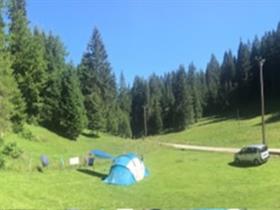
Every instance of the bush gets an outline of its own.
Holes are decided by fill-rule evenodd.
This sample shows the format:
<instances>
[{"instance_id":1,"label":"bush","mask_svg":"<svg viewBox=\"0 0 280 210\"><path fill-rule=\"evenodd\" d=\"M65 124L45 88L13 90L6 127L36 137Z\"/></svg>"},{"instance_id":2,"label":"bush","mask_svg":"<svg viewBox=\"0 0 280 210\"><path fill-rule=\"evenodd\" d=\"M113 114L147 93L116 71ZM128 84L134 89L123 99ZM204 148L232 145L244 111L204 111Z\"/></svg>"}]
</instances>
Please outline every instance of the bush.
<instances>
[{"instance_id":1,"label":"bush","mask_svg":"<svg viewBox=\"0 0 280 210\"><path fill-rule=\"evenodd\" d=\"M16 143L17 142L11 142L4 146L2 153L7 156L9 156L15 159L20 157L20 156L23 152L23 150L18 147Z\"/></svg>"},{"instance_id":2,"label":"bush","mask_svg":"<svg viewBox=\"0 0 280 210\"><path fill-rule=\"evenodd\" d=\"M0 147L4 145L4 142L3 138L0 138Z\"/></svg>"},{"instance_id":3,"label":"bush","mask_svg":"<svg viewBox=\"0 0 280 210\"><path fill-rule=\"evenodd\" d=\"M32 132L26 129L24 129L20 132L20 136L24 138L25 139L32 141L38 141L38 140L32 133Z\"/></svg>"},{"instance_id":4,"label":"bush","mask_svg":"<svg viewBox=\"0 0 280 210\"><path fill-rule=\"evenodd\" d=\"M3 155L1 153L0 156L0 169L4 168L5 166L5 159Z\"/></svg>"}]
</instances>

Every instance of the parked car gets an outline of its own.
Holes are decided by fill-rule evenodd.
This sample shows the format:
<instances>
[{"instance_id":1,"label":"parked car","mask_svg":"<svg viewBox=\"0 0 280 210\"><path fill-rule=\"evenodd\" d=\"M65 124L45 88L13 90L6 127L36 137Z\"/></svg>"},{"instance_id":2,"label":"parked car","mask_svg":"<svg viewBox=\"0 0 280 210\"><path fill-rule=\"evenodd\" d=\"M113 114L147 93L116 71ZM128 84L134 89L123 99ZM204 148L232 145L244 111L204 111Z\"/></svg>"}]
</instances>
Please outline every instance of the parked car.
<instances>
[{"instance_id":1,"label":"parked car","mask_svg":"<svg viewBox=\"0 0 280 210\"><path fill-rule=\"evenodd\" d=\"M242 148L239 152L235 154L234 159L235 162L238 163L246 162L248 163L252 163L256 165L257 165L261 164L267 161L270 155L269 156L269 152L267 146L263 144L253 144L255 145L250 145Z\"/></svg>"}]
</instances>

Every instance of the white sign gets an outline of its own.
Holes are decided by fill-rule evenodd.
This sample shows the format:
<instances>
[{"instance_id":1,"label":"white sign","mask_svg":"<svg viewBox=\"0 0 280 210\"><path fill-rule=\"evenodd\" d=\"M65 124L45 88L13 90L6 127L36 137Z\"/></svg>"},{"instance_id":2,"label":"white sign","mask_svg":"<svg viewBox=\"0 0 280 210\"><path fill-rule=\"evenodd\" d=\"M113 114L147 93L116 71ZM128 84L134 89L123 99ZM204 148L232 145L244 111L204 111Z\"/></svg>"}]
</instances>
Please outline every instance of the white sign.
<instances>
[{"instance_id":1,"label":"white sign","mask_svg":"<svg viewBox=\"0 0 280 210\"><path fill-rule=\"evenodd\" d=\"M69 159L69 164L72 165L79 165L80 161L79 162L79 157L74 157Z\"/></svg>"}]
</instances>

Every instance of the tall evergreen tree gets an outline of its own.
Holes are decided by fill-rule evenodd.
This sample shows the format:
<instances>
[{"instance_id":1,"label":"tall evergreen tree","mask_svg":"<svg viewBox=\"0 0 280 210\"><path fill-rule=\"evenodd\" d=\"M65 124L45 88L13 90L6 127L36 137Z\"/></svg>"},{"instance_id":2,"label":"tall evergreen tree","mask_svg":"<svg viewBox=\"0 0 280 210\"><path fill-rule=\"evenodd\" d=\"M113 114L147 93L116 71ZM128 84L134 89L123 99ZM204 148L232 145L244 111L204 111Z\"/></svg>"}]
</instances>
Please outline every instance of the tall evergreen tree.
<instances>
[{"instance_id":1,"label":"tall evergreen tree","mask_svg":"<svg viewBox=\"0 0 280 210\"><path fill-rule=\"evenodd\" d=\"M250 53L250 49L249 44L246 44L242 42L240 42L238 50L236 68L236 73L238 86L239 102L239 103L243 103L241 102L248 100L249 95L250 83L252 80L251 70Z\"/></svg>"},{"instance_id":2,"label":"tall evergreen tree","mask_svg":"<svg viewBox=\"0 0 280 210\"><path fill-rule=\"evenodd\" d=\"M87 52L83 55L82 61L79 68L79 74L81 82L81 86L82 92L85 97L85 106L87 111L87 115L89 120L89 125L95 125L90 121L96 118L104 118L104 121L100 121L98 129L103 129L109 132L113 132L109 129L112 128L111 121L110 117L114 116L114 108L112 108L116 106L116 98L117 94L116 87L115 77L111 69L111 67L107 57L108 57L102 40L99 31L95 28L92 36L90 40L87 48ZM100 104L94 104L100 107L94 111L89 110L96 101L100 101ZM90 126L88 127L92 129L97 129L91 126ZM94 116L94 112L97 115L101 116ZM93 103L92 105L89 103Z\"/></svg>"},{"instance_id":3,"label":"tall evergreen tree","mask_svg":"<svg viewBox=\"0 0 280 210\"><path fill-rule=\"evenodd\" d=\"M174 122L174 114L173 110L174 108L175 98L173 92L173 78L175 75L174 71L173 73L169 73L167 74L162 78L163 82L163 86L161 102L162 115L163 127L165 130L169 130L173 128Z\"/></svg>"},{"instance_id":4,"label":"tall evergreen tree","mask_svg":"<svg viewBox=\"0 0 280 210\"><path fill-rule=\"evenodd\" d=\"M132 133L130 123L131 103L131 97L130 90L126 83L123 73L121 73L120 77L120 81L118 95L118 101L119 111L116 113L119 115L118 129L118 135L125 137L131 137L132 135Z\"/></svg>"},{"instance_id":5,"label":"tall evergreen tree","mask_svg":"<svg viewBox=\"0 0 280 210\"><path fill-rule=\"evenodd\" d=\"M224 56L223 61L221 67L221 83L220 94L222 106L225 108L229 107L233 102L233 92L236 87L236 76L235 63L234 58L231 51L229 50L229 51L224 53Z\"/></svg>"},{"instance_id":6,"label":"tall evergreen tree","mask_svg":"<svg viewBox=\"0 0 280 210\"><path fill-rule=\"evenodd\" d=\"M148 94L148 86L146 81L136 76L131 90L132 99L132 103L131 118L132 118L131 122L133 137L139 137L144 136L145 132L145 123L147 123L147 114L148 112L147 107L149 103ZM144 114L144 110L145 108L145 112Z\"/></svg>"},{"instance_id":7,"label":"tall evergreen tree","mask_svg":"<svg viewBox=\"0 0 280 210\"><path fill-rule=\"evenodd\" d=\"M162 112L161 107L162 89L162 85L159 77L154 74L149 78L149 100L148 111L149 109L148 116L148 133L151 134L156 134L160 133L163 127L162 117L161 114Z\"/></svg>"},{"instance_id":8,"label":"tall evergreen tree","mask_svg":"<svg viewBox=\"0 0 280 210\"><path fill-rule=\"evenodd\" d=\"M118 99L118 102L120 109L128 114L131 112L131 99L130 90L126 83L125 78L123 73L121 71L120 79Z\"/></svg>"},{"instance_id":9,"label":"tall evergreen tree","mask_svg":"<svg viewBox=\"0 0 280 210\"><path fill-rule=\"evenodd\" d=\"M46 66L43 58L44 54L42 42L35 32L33 36L28 27L28 21L26 15L25 0L10 0L9 8L10 28L9 26L10 36L10 51L12 55L13 61L12 66L16 80L26 103L26 110L30 121L37 120L42 105L41 96L42 89L44 85L46 75L44 73Z\"/></svg>"},{"instance_id":10,"label":"tall evergreen tree","mask_svg":"<svg viewBox=\"0 0 280 210\"><path fill-rule=\"evenodd\" d=\"M215 111L216 111L218 102L218 95L220 84L220 76L221 72L220 71L220 67L218 62L215 56L212 53L209 63L207 64L206 71L206 81L208 89L207 98L207 106L208 112Z\"/></svg>"},{"instance_id":11,"label":"tall evergreen tree","mask_svg":"<svg viewBox=\"0 0 280 210\"><path fill-rule=\"evenodd\" d=\"M192 62L189 66L187 78L187 81L190 88L191 94L193 99L194 117L195 122L197 122L200 117L201 119L202 115L202 111L203 113L201 94L203 94L199 92L199 85L198 76L196 73L196 69L193 63Z\"/></svg>"},{"instance_id":12,"label":"tall evergreen tree","mask_svg":"<svg viewBox=\"0 0 280 210\"><path fill-rule=\"evenodd\" d=\"M76 72L73 66L69 65L68 70L64 72L62 77L60 103L59 115L57 116L60 120L57 126L57 131L62 135L68 138L75 140L79 135L85 127L87 123L86 115L83 102L83 98L82 94L80 90L80 86Z\"/></svg>"},{"instance_id":13,"label":"tall evergreen tree","mask_svg":"<svg viewBox=\"0 0 280 210\"><path fill-rule=\"evenodd\" d=\"M15 131L19 131L22 129L22 125L24 118L24 113L22 112L22 108L25 108L19 91L15 80L12 73L11 64L11 57L9 51L7 47L7 38L4 32L4 27L5 27L2 15L3 13L3 0L0 0L0 108L0 138L4 133L4 132L10 129L13 122L14 126L13 127Z\"/></svg>"},{"instance_id":14,"label":"tall evergreen tree","mask_svg":"<svg viewBox=\"0 0 280 210\"><path fill-rule=\"evenodd\" d=\"M123 137L126 138L131 138L132 136L132 132L130 123L129 114L128 116L125 112L121 111L119 113L118 131L118 135Z\"/></svg>"},{"instance_id":15,"label":"tall evergreen tree","mask_svg":"<svg viewBox=\"0 0 280 210\"><path fill-rule=\"evenodd\" d=\"M173 92L175 100L174 106L174 119L173 124L174 122L173 128L177 130L181 130L186 128L186 126L190 125L194 120L193 100L191 94L191 90L189 86L187 84L187 76L184 67L181 65L176 73L176 76L174 77L173 84Z\"/></svg>"},{"instance_id":16,"label":"tall evergreen tree","mask_svg":"<svg viewBox=\"0 0 280 210\"><path fill-rule=\"evenodd\" d=\"M253 39L252 46L250 58L251 68L250 73L252 76L252 82L250 91L250 95L254 98L258 97L260 91L255 91L258 90L259 90L259 66L257 60L257 58L261 57L261 43L257 36Z\"/></svg>"},{"instance_id":17,"label":"tall evergreen tree","mask_svg":"<svg viewBox=\"0 0 280 210\"><path fill-rule=\"evenodd\" d=\"M43 32L41 35L44 41L45 51L45 60L47 64L47 68L46 71L48 76L46 80L45 85L42 92L42 102L43 102L41 115L40 116L41 123L50 129L55 130L56 126L59 122L58 117L57 119L60 103L61 79L64 71L66 71L65 57L67 54L65 49L62 43L58 37L51 34L51 32L47 37Z\"/></svg>"}]
</instances>

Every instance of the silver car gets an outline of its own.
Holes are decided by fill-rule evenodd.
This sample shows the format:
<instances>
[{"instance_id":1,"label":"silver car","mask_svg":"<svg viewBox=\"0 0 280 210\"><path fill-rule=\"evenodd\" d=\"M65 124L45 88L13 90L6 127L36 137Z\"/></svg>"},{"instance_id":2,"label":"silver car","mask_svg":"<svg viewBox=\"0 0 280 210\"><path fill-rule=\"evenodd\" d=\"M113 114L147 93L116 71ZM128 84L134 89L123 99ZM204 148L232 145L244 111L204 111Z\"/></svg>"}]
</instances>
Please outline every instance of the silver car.
<instances>
[{"instance_id":1,"label":"silver car","mask_svg":"<svg viewBox=\"0 0 280 210\"><path fill-rule=\"evenodd\" d=\"M239 152L235 154L234 159L235 162L237 163L248 162L257 165L261 164L267 161L269 157L269 152L267 146L263 144L253 144L255 145L250 145L242 148Z\"/></svg>"}]
</instances>

